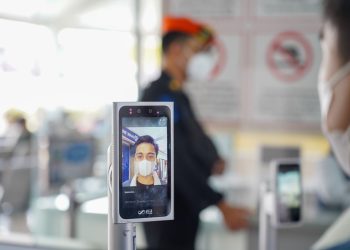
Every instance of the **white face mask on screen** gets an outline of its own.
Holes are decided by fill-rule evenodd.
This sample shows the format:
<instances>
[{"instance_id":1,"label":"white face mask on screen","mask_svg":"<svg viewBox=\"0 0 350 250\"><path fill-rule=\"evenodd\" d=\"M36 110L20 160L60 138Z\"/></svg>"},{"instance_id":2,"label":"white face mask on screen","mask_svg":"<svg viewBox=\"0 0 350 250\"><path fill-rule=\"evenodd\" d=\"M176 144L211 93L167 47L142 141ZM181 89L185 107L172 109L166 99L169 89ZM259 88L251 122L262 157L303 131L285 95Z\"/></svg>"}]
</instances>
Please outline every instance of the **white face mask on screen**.
<instances>
[{"instance_id":1,"label":"white face mask on screen","mask_svg":"<svg viewBox=\"0 0 350 250\"><path fill-rule=\"evenodd\" d=\"M190 60L187 66L187 75L190 81L192 80L195 81L205 81L210 79L211 75L212 72L215 65L214 59L212 54L207 52L202 52L195 54Z\"/></svg>"},{"instance_id":2,"label":"white face mask on screen","mask_svg":"<svg viewBox=\"0 0 350 250\"><path fill-rule=\"evenodd\" d=\"M327 117L329 110L330 104L332 100L333 94L333 88L343 80L343 79L350 74L350 61L341 68L327 81L319 80L318 87L319 96L321 108L322 126L323 131L325 135L328 139L332 147L337 159L345 172L350 176L350 125L345 132L337 131L329 131L327 124Z\"/></svg>"},{"instance_id":3,"label":"white face mask on screen","mask_svg":"<svg viewBox=\"0 0 350 250\"><path fill-rule=\"evenodd\" d=\"M146 160L141 160L143 161L136 162L136 173L138 173L143 176L146 176L151 175L155 166L155 162Z\"/></svg>"}]
</instances>

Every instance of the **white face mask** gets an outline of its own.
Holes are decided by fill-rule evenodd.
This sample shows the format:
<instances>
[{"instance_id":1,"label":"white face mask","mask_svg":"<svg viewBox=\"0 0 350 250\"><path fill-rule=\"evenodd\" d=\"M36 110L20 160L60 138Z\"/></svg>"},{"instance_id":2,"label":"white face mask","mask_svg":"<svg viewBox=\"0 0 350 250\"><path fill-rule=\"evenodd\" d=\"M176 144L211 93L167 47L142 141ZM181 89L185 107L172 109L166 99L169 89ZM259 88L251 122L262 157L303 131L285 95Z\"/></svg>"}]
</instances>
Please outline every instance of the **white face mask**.
<instances>
[{"instance_id":1,"label":"white face mask","mask_svg":"<svg viewBox=\"0 0 350 250\"><path fill-rule=\"evenodd\" d=\"M155 166L155 162L146 160L141 160L143 161L136 161L135 164L135 174L139 174L143 176L146 176L151 175Z\"/></svg>"},{"instance_id":2,"label":"white face mask","mask_svg":"<svg viewBox=\"0 0 350 250\"><path fill-rule=\"evenodd\" d=\"M333 94L333 88L347 76L350 72L350 62L347 63L333 75L329 81L319 80L318 87L319 96L321 108L322 128L324 133L328 139L332 147L337 159L345 172L350 176L350 125L345 132L335 131L329 131L327 124L327 117L329 110L330 104L332 100Z\"/></svg>"},{"instance_id":3,"label":"white face mask","mask_svg":"<svg viewBox=\"0 0 350 250\"><path fill-rule=\"evenodd\" d=\"M187 66L187 75L189 79L189 80L198 81L202 81L209 80L210 78L215 65L215 62L212 54L203 52L202 52L195 54L190 60Z\"/></svg>"}]
</instances>

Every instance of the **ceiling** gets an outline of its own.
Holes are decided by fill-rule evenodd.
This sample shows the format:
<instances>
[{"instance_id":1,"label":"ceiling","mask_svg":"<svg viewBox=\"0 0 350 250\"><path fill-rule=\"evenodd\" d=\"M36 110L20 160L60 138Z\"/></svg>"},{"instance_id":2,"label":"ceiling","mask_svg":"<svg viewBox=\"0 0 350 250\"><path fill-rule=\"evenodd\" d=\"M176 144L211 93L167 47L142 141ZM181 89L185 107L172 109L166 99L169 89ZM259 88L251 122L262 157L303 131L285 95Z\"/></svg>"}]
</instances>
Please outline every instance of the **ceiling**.
<instances>
[{"instance_id":1,"label":"ceiling","mask_svg":"<svg viewBox=\"0 0 350 250\"><path fill-rule=\"evenodd\" d=\"M123 17L123 29L132 29L134 22L134 16L133 18L134 9L133 5L135 1L125 0L0 0L0 18L27 22L44 25L55 29L59 29L65 27L91 27L111 29L120 29L120 18Z\"/></svg>"}]
</instances>

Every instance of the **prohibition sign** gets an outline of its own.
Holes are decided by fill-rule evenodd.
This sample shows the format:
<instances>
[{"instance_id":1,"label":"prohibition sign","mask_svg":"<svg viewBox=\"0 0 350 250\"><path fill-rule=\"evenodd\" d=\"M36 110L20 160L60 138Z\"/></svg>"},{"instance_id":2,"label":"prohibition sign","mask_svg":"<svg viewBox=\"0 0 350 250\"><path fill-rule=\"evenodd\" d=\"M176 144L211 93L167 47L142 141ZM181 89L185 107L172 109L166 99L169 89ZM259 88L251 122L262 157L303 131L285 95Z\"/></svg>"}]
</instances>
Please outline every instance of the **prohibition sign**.
<instances>
[{"instance_id":1,"label":"prohibition sign","mask_svg":"<svg viewBox=\"0 0 350 250\"><path fill-rule=\"evenodd\" d=\"M294 82L301 79L305 75L312 65L313 57L312 49L310 44L302 34L294 31L287 31L279 34L273 39L267 51L267 64L270 70L275 77L280 80L289 83Z\"/></svg>"}]
</instances>

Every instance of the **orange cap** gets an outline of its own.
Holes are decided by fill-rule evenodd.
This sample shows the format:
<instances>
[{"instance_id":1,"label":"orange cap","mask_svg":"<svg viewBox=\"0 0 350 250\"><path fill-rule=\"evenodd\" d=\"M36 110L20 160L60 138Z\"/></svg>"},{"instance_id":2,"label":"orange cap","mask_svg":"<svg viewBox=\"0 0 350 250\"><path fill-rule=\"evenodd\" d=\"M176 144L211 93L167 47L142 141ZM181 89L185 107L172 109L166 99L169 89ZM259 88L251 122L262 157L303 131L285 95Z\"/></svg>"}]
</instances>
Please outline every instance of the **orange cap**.
<instances>
[{"instance_id":1,"label":"orange cap","mask_svg":"<svg viewBox=\"0 0 350 250\"><path fill-rule=\"evenodd\" d=\"M163 33L174 32L182 32L198 38L205 44L211 43L214 39L214 35L212 30L208 27L200 23L185 17L177 17L167 16L163 18L163 25L162 29Z\"/></svg>"},{"instance_id":2,"label":"orange cap","mask_svg":"<svg viewBox=\"0 0 350 250\"><path fill-rule=\"evenodd\" d=\"M168 16L163 18L163 25L162 29L163 33L172 32L182 32L186 33L190 35L194 35L198 32L200 31L201 25L198 23L192 21L191 19L183 17L174 17Z\"/></svg>"}]
</instances>

